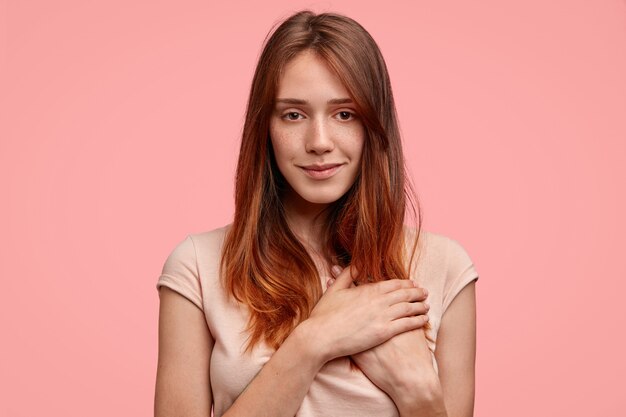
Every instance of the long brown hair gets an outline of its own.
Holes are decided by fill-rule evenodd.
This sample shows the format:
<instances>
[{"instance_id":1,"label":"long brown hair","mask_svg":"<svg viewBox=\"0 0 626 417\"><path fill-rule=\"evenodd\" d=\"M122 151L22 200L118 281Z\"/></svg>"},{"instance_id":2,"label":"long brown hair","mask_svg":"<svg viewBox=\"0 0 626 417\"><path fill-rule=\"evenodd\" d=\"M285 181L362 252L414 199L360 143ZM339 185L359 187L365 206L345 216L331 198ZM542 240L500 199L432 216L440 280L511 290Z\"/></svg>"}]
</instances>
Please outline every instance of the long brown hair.
<instances>
[{"instance_id":1,"label":"long brown hair","mask_svg":"<svg viewBox=\"0 0 626 417\"><path fill-rule=\"evenodd\" d=\"M234 220L225 238L221 262L221 274L226 291L250 308L250 317L248 325L249 337L246 352L262 340L277 350L296 325L307 318L322 294L320 276L313 260L288 226L281 197L286 188L286 181L276 166L269 135L269 122L281 74L286 63L305 50L314 52L327 63L344 84L354 102L366 132L360 171L352 187L337 201L327 208L324 232L324 258L341 266L354 265L360 274L354 279L357 283L395 278L408 279L421 227L419 203L406 171L396 113L388 71L378 46L366 30L353 19L334 13L317 14L304 9L284 20L266 40L255 71L249 96L236 174ZM407 207L411 209L416 228L408 266L406 262L406 240L404 223Z\"/></svg>"}]
</instances>

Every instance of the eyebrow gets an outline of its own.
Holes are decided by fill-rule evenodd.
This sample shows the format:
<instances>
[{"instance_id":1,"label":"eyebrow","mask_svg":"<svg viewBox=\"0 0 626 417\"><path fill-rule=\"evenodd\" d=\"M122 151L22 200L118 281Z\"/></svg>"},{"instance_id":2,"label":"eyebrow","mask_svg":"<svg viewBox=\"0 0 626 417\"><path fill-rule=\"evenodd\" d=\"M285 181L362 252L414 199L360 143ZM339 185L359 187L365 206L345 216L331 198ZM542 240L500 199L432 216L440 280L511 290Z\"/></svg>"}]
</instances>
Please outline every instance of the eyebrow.
<instances>
[{"instance_id":1,"label":"eyebrow","mask_svg":"<svg viewBox=\"0 0 626 417\"><path fill-rule=\"evenodd\" d=\"M302 105L307 105L310 103L306 100L293 98L278 98L275 103L282 103ZM327 101L327 104L342 104L353 103L353 100L350 98L338 98L332 99Z\"/></svg>"}]
</instances>

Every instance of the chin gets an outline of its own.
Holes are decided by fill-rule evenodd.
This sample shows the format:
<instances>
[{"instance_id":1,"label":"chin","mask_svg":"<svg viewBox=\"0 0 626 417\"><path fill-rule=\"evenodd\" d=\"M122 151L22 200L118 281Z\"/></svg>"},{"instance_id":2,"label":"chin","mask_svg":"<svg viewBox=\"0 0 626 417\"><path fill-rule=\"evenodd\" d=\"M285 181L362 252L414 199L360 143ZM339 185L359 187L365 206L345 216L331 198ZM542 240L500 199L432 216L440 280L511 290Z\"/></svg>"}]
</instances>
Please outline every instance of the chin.
<instances>
[{"instance_id":1,"label":"chin","mask_svg":"<svg viewBox=\"0 0 626 417\"><path fill-rule=\"evenodd\" d=\"M315 197L307 198L303 198L308 202L314 204L326 205L331 204L337 201L341 196L335 197L327 197L313 196Z\"/></svg>"},{"instance_id":2,"label":"chin","mask_svg":"<svg viewBox=\"0 0 626 417\"><path fill-rule=\"evenodd\" d=\"M297 194L306 201L313 204L331 204L335 202L341 198L348 190L296 190Z\"/></svg>"}]
</instances>

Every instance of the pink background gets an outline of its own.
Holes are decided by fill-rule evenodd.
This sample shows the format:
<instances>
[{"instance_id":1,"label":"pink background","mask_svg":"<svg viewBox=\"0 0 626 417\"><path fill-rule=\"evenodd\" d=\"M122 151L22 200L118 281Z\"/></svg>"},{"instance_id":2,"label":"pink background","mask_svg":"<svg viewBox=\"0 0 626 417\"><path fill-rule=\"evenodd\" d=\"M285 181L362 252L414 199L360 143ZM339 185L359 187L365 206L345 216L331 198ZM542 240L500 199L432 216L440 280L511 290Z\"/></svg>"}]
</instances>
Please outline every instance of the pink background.
<instances>
[{"instance_id":1,"label":"pink background","mask_svg":"<svg viewBox=\"0 0 626 417\"><path fill-rule=\"evenodd\" d=\"M379 43L390 71L410 167L425 212L424 228L456 238L471 255L479 272L476 416L623 416L626 339L624 335L626 168L626 4L623 0L421 1L370 3L359 1L264 1L262 9L247 2L167 1L52 1L0 0L0 211L0 263L2 267L0 309L0 416L152 416L157 353L158 294L154 286L166 256L183 237L231 222L234 171L244 111L254 67L263 39L273 23L304 7L347 14L361 23Z\"/></svg>"}]
</instances>

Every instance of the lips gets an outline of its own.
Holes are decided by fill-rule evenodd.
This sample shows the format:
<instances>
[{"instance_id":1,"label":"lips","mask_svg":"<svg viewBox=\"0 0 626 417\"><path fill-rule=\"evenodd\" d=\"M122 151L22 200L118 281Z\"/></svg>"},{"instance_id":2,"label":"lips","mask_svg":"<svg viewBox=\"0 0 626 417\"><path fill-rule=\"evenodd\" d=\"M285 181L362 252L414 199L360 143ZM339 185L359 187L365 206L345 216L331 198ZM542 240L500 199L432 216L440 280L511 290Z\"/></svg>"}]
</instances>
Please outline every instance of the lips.
<instances>
[{"instance_id":1,"label":"lips","mask_svg":"<svg viewBox=\"0 0 626 417\"><path fill-rule=\"evenodd\" d=\"M315 164L304 166L301 167L308 170L320 171L323 171L340 165L342 165L338 163L333 163L335 164L323 164L321 165Z\"/></svg>"},{"instance_id":2,"label":"lips","mask_svg":"<svg viewBox=\"0 0 626 417\"><path fill-rule=\"evenodd\" d=\"M343 164L324 164L322 165L316 165L300 166L301 169L310 177L314 179L321 180L326 179L331 177L343 167Z\"/></svg>"}]
</instances>

